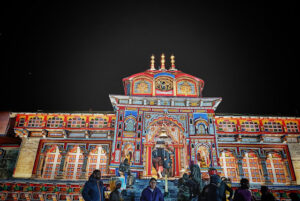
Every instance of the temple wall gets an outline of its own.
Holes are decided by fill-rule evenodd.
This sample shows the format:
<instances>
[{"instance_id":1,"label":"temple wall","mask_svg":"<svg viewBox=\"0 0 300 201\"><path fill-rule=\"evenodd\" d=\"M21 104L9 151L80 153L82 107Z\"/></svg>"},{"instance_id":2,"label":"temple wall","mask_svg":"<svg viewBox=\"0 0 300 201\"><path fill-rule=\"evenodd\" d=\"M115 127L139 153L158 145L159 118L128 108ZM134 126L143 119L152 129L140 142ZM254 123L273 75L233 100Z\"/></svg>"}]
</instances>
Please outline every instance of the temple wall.
<instances>
[{"instance_id":1,"label":"temple wall","mask_svg":"<svg viewBox=\"0 0 300 201\"><path fill-rule=\"evenodd\" d=\"M291 160L293 165L296 178L296 184L299 185L300 183L300 144L298 143L289 143L288 145L291 157Z\"/></svg>"},{"instance_id":2,"label":"temple wall","mask_svg":"<svg viewBox=\"0 0 300 201\"><path fill-rule=\"evenodd\" d=\"M35 160L40 139L41 138L23 138L22 141L20 148L20 150L15 169L13 176L15 178L29 178L32 176L32 172L34 165Z\"/></svg>"}]
</instances>

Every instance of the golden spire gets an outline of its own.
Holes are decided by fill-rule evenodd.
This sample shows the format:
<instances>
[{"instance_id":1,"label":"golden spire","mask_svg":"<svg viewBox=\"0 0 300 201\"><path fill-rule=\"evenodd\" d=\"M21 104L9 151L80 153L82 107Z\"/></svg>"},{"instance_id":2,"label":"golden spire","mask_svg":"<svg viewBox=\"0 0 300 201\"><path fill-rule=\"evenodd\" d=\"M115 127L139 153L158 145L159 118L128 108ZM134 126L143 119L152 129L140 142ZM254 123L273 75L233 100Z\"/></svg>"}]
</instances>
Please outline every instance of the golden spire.
<instances>
[{"instance_id":1,"label":"golden spire","mask_svg":"<svg viewBox=\"0 0 300 201\"><path fill-rule=\"evenodd\" d=\"M155 57L152 53L151 60L151 66L150 70L156 70L154 65L155 59L154 61Z\"/></svg>"},{"instance_id":2,"label":"golden spire","mask_svg":"<svg viewBox=\"0 0 300 201\"><path fill-rule=\"evenodd\" d=\"M175 67L175 56L172 54L170 58L171 58L171 66L170 70L177 70Z\"/></svg>"},{"instance_id":3,"label":"golden spire","mask_svg":"<svg viewBox=\"0 0 300 201\"><path fill-rule=\"evenodd\" d=\"M165 70L165 56L163 53L161 56L161 69L159 70Z\"/></svg>"}]
</instances>

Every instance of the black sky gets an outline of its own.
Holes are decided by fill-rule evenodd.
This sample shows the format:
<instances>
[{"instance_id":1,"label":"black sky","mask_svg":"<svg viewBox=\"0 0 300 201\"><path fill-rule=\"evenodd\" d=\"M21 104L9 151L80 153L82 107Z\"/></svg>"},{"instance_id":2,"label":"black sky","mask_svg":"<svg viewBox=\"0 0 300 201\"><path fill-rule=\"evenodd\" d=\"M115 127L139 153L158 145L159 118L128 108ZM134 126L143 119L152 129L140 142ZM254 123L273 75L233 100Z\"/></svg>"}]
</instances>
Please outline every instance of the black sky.
<instances>
[{"instance_id":1,"label":"black sky","mask_svg":"<svg viewBox=\"0 0 300 201\"><path fill-rule=\"evenodd\" d=\"M196 5L196 1L145 1L133 3L126 1L97 2L85 1L78 2L68 1L55 3L51 1L41 1L29 3L25 0L22 4L14 2L1 6L1 18L2 24L0 32L1 62L1 82L2 90L0 110L19 111L35 111L39 110L50 111L103 111L112 110L108 94L123 94L122 78L149 68L150 57L153 52L156 56L156 66L159 66L159 57L162 52L166 54L168 67L170 53L176 54L176 67L184 72L199 77L205 81L204 97L222 97L223 100L216 112L223 113L266 115L299 116L300 104L297 98L299 92L298 76L299 35L296 0L288 3L267 3L262 1L245 3L220 3L208 1Z\"/></svg>"}]
</instances>

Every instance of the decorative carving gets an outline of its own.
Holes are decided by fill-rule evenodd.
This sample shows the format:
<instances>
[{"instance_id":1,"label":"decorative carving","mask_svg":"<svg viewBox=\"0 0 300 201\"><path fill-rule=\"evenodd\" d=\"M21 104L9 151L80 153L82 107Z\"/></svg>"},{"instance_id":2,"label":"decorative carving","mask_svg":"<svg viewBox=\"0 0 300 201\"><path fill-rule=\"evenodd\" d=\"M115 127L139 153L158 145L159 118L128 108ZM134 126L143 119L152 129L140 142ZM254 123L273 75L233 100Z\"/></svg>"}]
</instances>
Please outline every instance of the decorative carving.
<instances>
[{"instance_id":1,"label":"decorative carving","mask_svg":"<svg viewBox=\"0 0 300 201\"><path fill-rule=\"evenodd\" d=\"M139 93L145 93L149 92L149 87L147 83L143 80L141 81L137 84L136 88Z\"/></svg>"},{"instance_id":2,"label":"decorative carving","mask_svg":"<svg viewBox=\"0 0 300 201\"><path fill-rule=\"evenodd\" d=\"M182 93L186 95L190 94L192 91L192 89L190 85L185 81L184 82L182 85L181 84L179 88Z\"/></svg>"},{"instance_id":3,"label":"decorative carving","mask_svg":"<svg viewBox=\"0 0 300 201\"><path fill-rule=\"evenodd\" d=\"M155 88L162 91L169 91L173 89L173 80L172 80L168 78L158 78L160 79L156 79L155 84Z\"/></svg>"}]
</instances>

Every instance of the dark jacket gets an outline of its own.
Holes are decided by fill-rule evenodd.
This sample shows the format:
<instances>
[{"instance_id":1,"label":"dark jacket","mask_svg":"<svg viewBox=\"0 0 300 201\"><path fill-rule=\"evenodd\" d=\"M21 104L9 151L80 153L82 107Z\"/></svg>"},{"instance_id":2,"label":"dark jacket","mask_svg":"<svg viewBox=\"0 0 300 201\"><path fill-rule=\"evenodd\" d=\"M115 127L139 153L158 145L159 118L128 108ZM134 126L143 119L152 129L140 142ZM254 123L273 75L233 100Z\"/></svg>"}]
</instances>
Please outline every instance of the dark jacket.
<instances>
[{"instance_id":1,"label":"dark jacket","mask_svg":"<svg viewBox=\"0 0 300 201\"><path fill-rule=\"evenodd\" d=\"M226 201L226 192L227 190L230 194L229 199L231 199L233 195L233 192L232 188L229 187L226 183L227 182L221 181L219 189L219 191L222 201Z\"/></svg>"},{"instance_id":2,"label":"dark jacket","mask_svg":"<svg viewBox=\"0 0 300 201\"><path fill-rule=\"evenodd\" d=\"M140 201L164 201L164 198L162 193L160 189L156 187L153 192L150 190L150 186L149 186L143 190L141 196Z\"/></svg>"},{"instance_id":3,"label":"dark jacket","mask_svg":"<svg viewBox=\"0 0 300 201\"><path fill-rule=\"evenodd\" d=\"M222 201L219 190L219 188L215 183L211 183L207 185L203 188L203 190L201 196L200 195L199 200L204 201Z\"/></svg>"},{"instance_id":4,"label":"dark jacket","mask_svg":"<svg viewBox=\"0 0 300 201\"><path fill-rule=\"evenodd\" d=\"M254 200L252 196L252 194L250 190L246 188L247 189L240 188L235 191L235 192L233 201L252 201Z\"/></svg>"},{"instance_id":5,"label":"dark jacket","mask_svg":"<svg viewBox=\"0 0 300 201\"><path fill-rule=\"evenodd\" d=\"M111 192L109 199L109 201L121 201L122 195L121 197L121 193L117 190L119 189L115 189L115 190Z\"/></svg>"},{"instance_id":6,"label":"dark jacket","mask_svg":"<svg viewBox=\"0 0 300 201\"><path fill-rule=\"evenodd\" d=\"M104 192L106 189L104 186L102 181L101 180L97 180L93 177L90 177L88 181L85 184L82 193L82 195L85 201L105 201Z\"/></svg>"},{"instance_id":7,"label":"dark jacket","mask_svg":"<svg viewBox=\"0 0 300 201\"><path fill-rule=\"evenodd\" d=\"M275 201L276 200L272 193L270 192L264 192L266 193L262 193L261 200L264 201Z\"/></svg>"}]
</instances>

